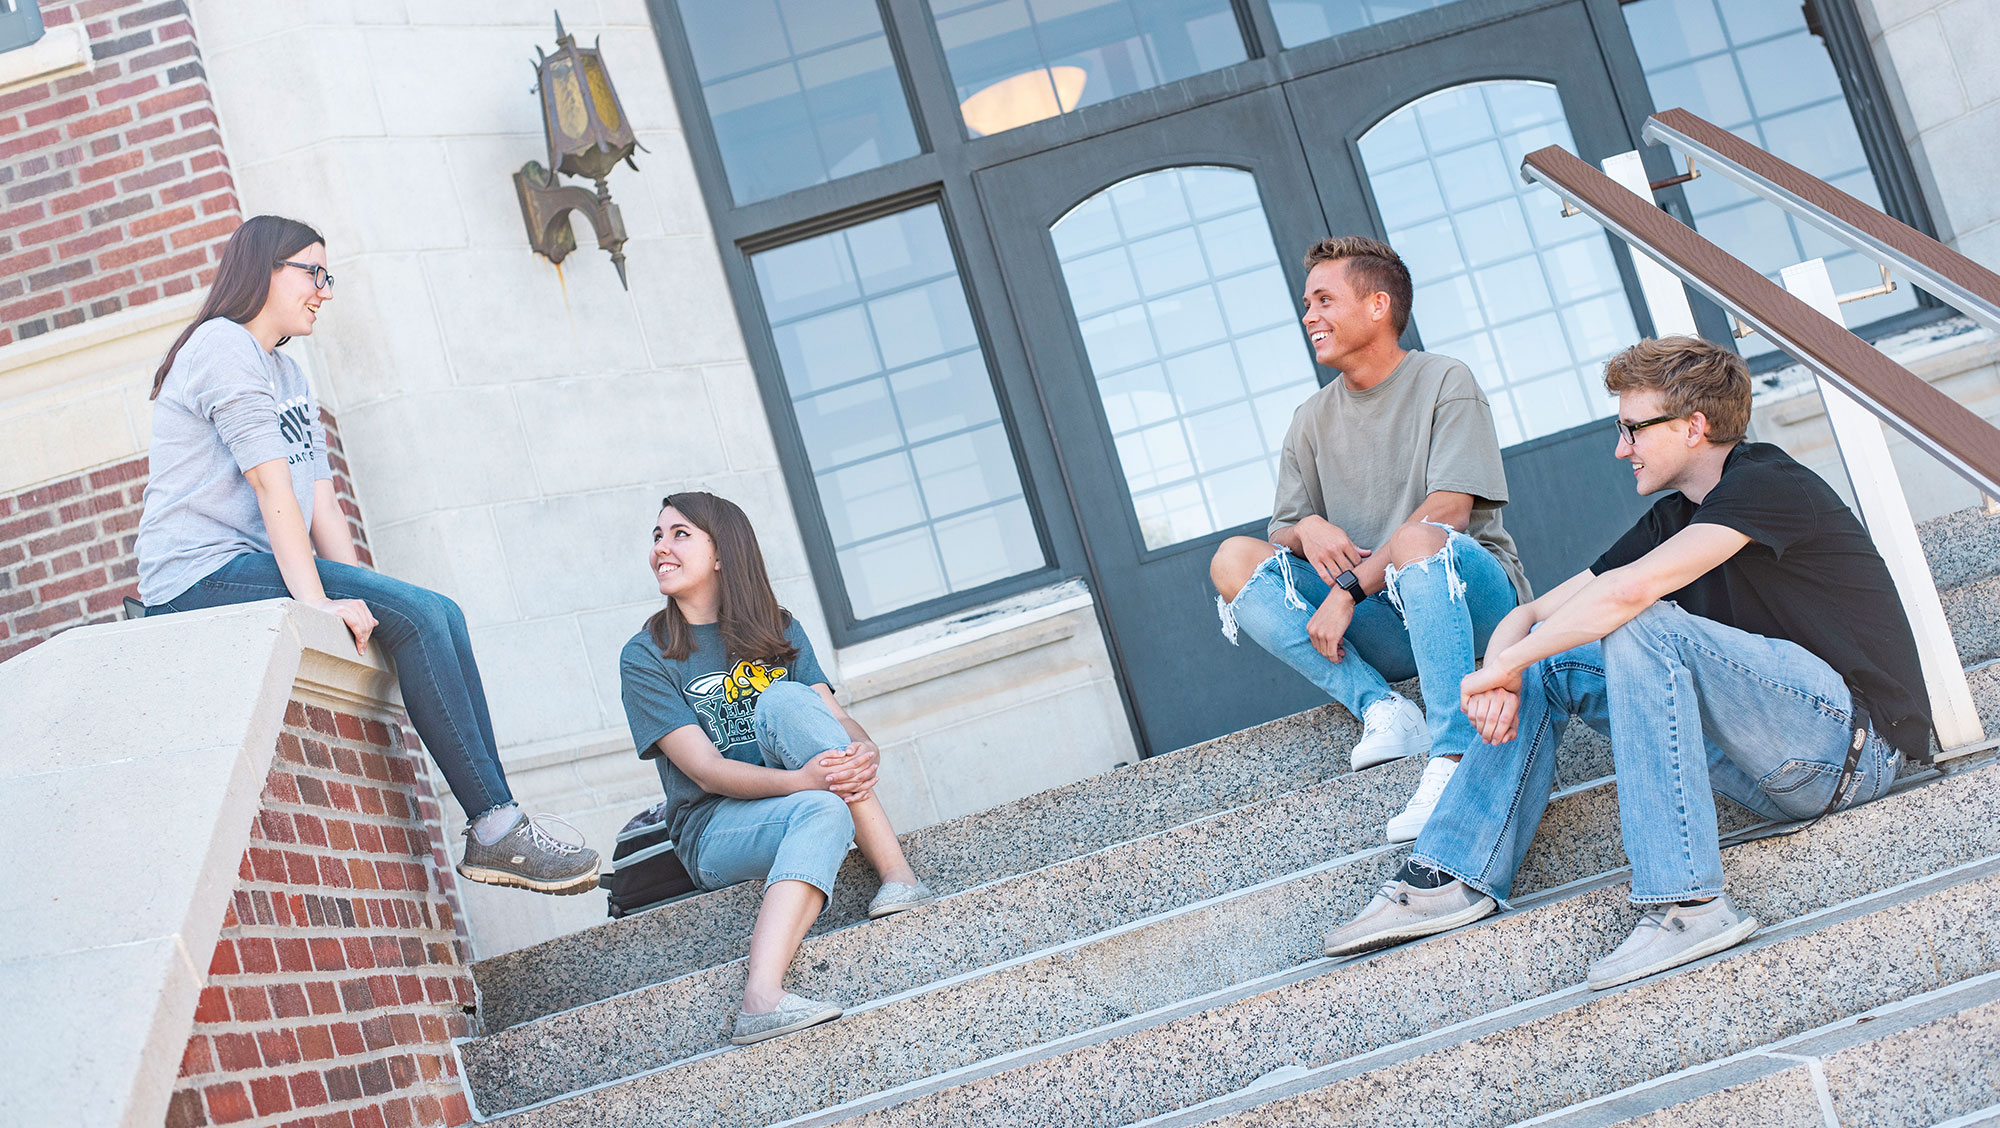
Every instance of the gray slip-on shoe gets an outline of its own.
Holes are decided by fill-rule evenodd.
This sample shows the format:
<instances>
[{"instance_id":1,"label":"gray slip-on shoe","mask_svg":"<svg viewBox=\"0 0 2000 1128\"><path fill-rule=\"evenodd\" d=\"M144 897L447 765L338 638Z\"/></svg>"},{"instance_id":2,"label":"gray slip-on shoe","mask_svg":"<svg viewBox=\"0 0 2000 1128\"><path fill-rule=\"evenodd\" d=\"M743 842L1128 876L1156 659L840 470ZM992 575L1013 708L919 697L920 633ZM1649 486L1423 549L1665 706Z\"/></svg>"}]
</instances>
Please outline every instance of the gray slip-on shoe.
<instances>
[{"instance_id":1,"label":"gray slip-on shoe","mask_svg":"<svg viewBox=\"0 0 2000 1128\"><path fill-rule=\"evenodd\" d=\"M1585 985L1592 990L1602 990L1721 952L1747 939L1759 928L1759 922L1739 909L1724 893L1704 904L1691 906L1673 904L1649 906L1630 936L1609 955L1589 966Z\"/></svg>"},{"instance_id":2,"label":"gray slip-on shoe","mask_svg":"<svg viewBox=\"0 0 2000 1128\"><path fill-rule=\"evenodd\" d=\"M761 1014L738 1013L730 1041L736 1045L749 1045L838 1018L844 1013L839 1006L787 992L773 1011Z\"/></svg>"},{"instance_id":3,"label":"gray slip-on shoe","mask_svg":"<svg viewBox=\"0 0 2000 1128\"><path fill-rule=\"evenodd\" d=\"M1436 889L1418 889L1401 880L1387 881L1357 918L1327 936L1325 954L1337 957L1355 955L1463 926L1489 915L1498 907L1493 898L1477 892L1461 880L1454 880Z\"/></svg>"},{"instance_id":4,"label":"gray slip-on shoe","mask_svg":"<svg viewBox=\"0 0 2000 1128\"><path fill-rule=\"evenodd\" d=\"M868 915L872 920L934 903L937 896L919 880L914 883L892 882L884 883L869 905Z\"/></svg>"},{"instance_id":5,"label":"gray slip-on shoe","mask_svg":"<svg viewBox=\"0 0 2000 1128\"><path fill-rule=\"evenodd\" d=\"M595 850L556 839L537 824L537 819L556 816L529 816L524 813L511 830L491 845L481 843L469 827L465 833L465 851L455 870L463 877L484 883L522 888L557 895L581 894L597 887L599 858Z\"/></svg>"}]
</instances>

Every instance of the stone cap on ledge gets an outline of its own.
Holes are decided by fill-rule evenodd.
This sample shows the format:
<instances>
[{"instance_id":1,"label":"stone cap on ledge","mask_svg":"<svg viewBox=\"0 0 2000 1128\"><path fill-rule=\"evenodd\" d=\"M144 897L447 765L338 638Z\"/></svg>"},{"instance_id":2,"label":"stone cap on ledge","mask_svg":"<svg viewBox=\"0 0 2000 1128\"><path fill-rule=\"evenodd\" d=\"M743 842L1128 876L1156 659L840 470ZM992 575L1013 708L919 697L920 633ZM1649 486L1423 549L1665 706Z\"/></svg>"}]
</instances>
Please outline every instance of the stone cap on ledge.
<instances>
[{"instance_id":1,"label":"stone cap on ledge","mask_svg":"<svg viewBox=\"0 0 2000 1128\"><path fill-rule=\"evenodd\" d=\"M0 792L9 799L0 837L0 1024L0 1124L156 1127L162 1122L217 936L221 929L289 701L295 692L392 708L401 702L379 646L361 659L340 619L285 599L70 630L0 665Z\"/></svg>"}]
</instances>

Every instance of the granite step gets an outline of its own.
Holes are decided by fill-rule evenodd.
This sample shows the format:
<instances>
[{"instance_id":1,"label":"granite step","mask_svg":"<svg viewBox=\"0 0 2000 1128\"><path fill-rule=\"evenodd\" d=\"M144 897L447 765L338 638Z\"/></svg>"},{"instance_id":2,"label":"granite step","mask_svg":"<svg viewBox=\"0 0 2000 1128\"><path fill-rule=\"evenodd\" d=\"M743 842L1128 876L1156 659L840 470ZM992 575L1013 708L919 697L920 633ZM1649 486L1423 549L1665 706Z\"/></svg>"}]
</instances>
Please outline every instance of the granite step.
<instances>
[{"instance_id":1,"label":"granite step","mask_svg":"<svg viewBox=\"0 0 2000 1128\"><path fill-rule=\"evenodd\" d=\"M2000 657L2000 596L2000 574L1962 583L1941 592L1941 600L1961 663L1968 666Z\"/></svg>"},{"instance_id":2,"label":"granite step","mask_svg":"<svg viewBox=\"0 0 2000 1128\"><path fill-rule=\"evenodd\" d=\"M873 1096L857 1096L785 1124L945 1125L971 1122L1116 1127L1238 1093L1278 1070L1318 1068L1579 988L1586 967L1622 940L1639 914L1626 900L1628 874L1612 873L1517 900L1517 909L1463 930L1347 962L1314 959L1292 970L1101 1027L1094 1031ZM2000 852L2000 772L1987 761L1977 769L1928 774L1881 801L1836 815L1794 835L1745 842L1724 851L1734 897L1765 922L1782 922Z\"/></svg>"},{"instance_id":3,"label":"granite step","mask_svg":"<svg viewBox=\"0 0 2000 1128\"><path fill-rule=\"evenodd\" d=\"M940 894L959 892L1346 774L1346 751L1360 736L1360 725L1344 708L1329 704L899 836L907 855L927 883ZM762 893L757 883L742 883L477 962L471 968L481 994L481 1020L490 1032L742 956ZM862 921L877 883L858 853L850 855L813 933L824 933ZM1414 680L1396 687L1419 700Z\"/></svg>"},{"instance_id":4,"label":"granite step","mask_svg":"<svg viewBox=\"0 0 2000 1128\"><path fill-rule=\"evenodd\" d=\"M1357 909L1407 854L1407 846L1385 846L1378 828L1406 799L1423 765L1408 760L1354 774L941 900L936 905L807 940L794 964L788 988L849 1007L851 1017L811 1043L760 1051L776 1059L801 1050L826 1059L899 1047L909 1060L875 1079L894 1084L1082 1030L1116 1018L1283 969L1316 955L1327 920ZM466 1079L482 1112L493 1114L665 1066L724 1044L745 971L739 959L460 1044ZM1548 887L1624 865L1612 785L1599 777L1558 796L1520 877L1522 890ZM1608 747L1596 733L1575 725L1565 748L1567 764L1608 772ZM975 1036L962 1037L952 1027L969 1006L988 1015ZM1036 1006L1018 1013L1005 1002L1030 988L1043 994ZM1731 805L1726 825L1749 825L1754 816ZM1144 966L1148 974L1130 982L1129 966Z\"/></svg>"},{"instance_id":5,"label":"granite step","mask_svg":"<svg viewBox=\"0 0 2000 1128\"><path fill-rule=\"evenodd\" d=\"M665 1069L524 1111L503 1123L524 1126L666 1123L763 1124L791 1116L814 1124L855 1117L859 1123L949 1124L999 1122L1116 1125L1238 1090L1275 1067L1298 1064L1299 1047L1329 1042L1328 1062L1558 990L1582 977L1577 959L1622 937L1631 921L1616 874L1553 890L1552 901L1446 937L1344 965L1314 957L1265 977L1198 994L1209 983L1237 978L1244 955L1268 949L1292 960L1312 955L1322 930L1353 911L1394 863L1397 851L1381 847L1368 874L1345 858L1273 887L1253 889L1010 969L859 1011L816 1033L689 1059ZM1752 843L1729 854L1739 882L1760 889L1749 902L1770 920L1812 911L1955 862L2000 851L2000 802L1981 789L1948 777L1829 819L1803 834ZM1449 973L1441 979L1477 983L1477 991L1431 994L1397 971L1415 957L1432 966L1443 951L1471 968L1495 949L1502 974L1485 982ZM1826 879L1793 887L1771 880L1776 871L1798 869L1800 855L1825 856ZM1837 864L1887 836L1912 845L1863 864ZM1372 1012L1351 1024L1323 1020L1355 999ZM1576 793L1611 800L1602 786ZM1040 1041L1022 1036L1040 1023Z\"/></svg>"},{"instance_id":6,"label":"granite step","mask_svg":"<svg viewBox=\"0 0 2000 1128\"><path fill-rule=\"evenodd\" d=\"M941 894L963 891L1162 831L1205 816L1318 783L1345 772L1344 751L1359 735L1359 725L1342 707L1328 705L902 836L906 851L929 883ZM478 962L472 969L481 997L480 1019L491 1032L741 958L761 894L754 883L745 883ZM2000 520L1973 508L1927 522L1921 530L1942 586L1977 581L2000 573ZM1990 594L1947 600L1968 663L2000 655L2000 615ZM812 930L819 936L861 921L875 882L858 854L844 866L832 901ZM1414 681L1397 687L1420 701Z\"/></svg>"},{"instance_id":7,"label":"granite step","mask_svg":"<svg viewBox=\"0 0 2000 1128\"><path fill-rule=\"evenodd\" d=\"M1986 514L1981 507L1973 506L1923 522L1917 529L1938 589L1943 590L2000 573L2000 513Z\"/></svg>"},{"instance_id":8,"label":"granite step","mask_svg":"<svg viewBox=\"0 0 2000 1128\"><path fill-rule=\"evenodd\" d=\"M1830 1112L1836 1124L1921 1128L1956 1119L1994 1115L2000 1102L2000 973L1991 973L1888 1004L1807 1032L1522 1122L1517 1128L1672 1128L1679 1125L1754 1125L1760 1128L1823 1128Z\"/></svg>"},{"instance_id":9,"label":"granite step","mask_svg":"<svg viewBox=\"0 0 2000 1128\"><path fill-rule=\"evenodd\" d=\"M1147 1128L1201 1124L1219 1128L1282 1125L1286 1128L1383 1123L1471 1128L1508 1125L1702 1063L1722 1059L1920 994L2000 971L2000 938L1987 925L2000 911L2000 854L1776 925L1739 947L1662 975L1597 994L1574 985L1523 1007L1318 1070L1249 1095L1251 1105L1194 1120L1168 1116L1147 1122Z\"/></svg>"}]
</instances>

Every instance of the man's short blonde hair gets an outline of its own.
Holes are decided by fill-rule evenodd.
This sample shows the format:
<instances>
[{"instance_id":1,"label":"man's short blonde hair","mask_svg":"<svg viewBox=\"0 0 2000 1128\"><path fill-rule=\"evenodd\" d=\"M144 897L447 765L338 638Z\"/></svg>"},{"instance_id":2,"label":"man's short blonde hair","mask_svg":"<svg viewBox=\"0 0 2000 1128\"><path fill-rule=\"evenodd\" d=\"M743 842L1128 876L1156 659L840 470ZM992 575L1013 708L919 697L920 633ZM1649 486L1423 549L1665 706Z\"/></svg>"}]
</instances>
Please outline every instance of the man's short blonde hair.
<instances>
[{"instance_id":1,"label":"man's short blonde hair","mask_svg":"<svg viewBox=\"0 0 2000 1128\"><path fill-rule=\"evenodd\" d=\"M1664 394L1668 412L1684 418L1698 411L1707 418L1707 441L1724 446L1741 440L1746 433L1751 413L1752 389L1746 365L1736 352L1695 337L1678 336L1656 339L1644 339L1605 362L1604 385L1612 394L1641 389L1657 390Z\"/></svg>"},{"instance_id":2,"label":"man's short blonde hair","mask_svg":"<svg viewBox=\"0 0 2000 1128\"><path fill-rule=\"evenodd\" d=\"M1413 297L1413 284L1409 270L1400 257L1388 244L1366 236L1353 235L1327 238L1310 247L1303 262L1307 270L1326 262L1344 261L1349 264L1347 276L1357 296L1365 298L1377 292L1386 292L1390 298L1390 315L1392 326L1398 336L1404 332L1409 321Z\"/></svg>"}]
</instances>

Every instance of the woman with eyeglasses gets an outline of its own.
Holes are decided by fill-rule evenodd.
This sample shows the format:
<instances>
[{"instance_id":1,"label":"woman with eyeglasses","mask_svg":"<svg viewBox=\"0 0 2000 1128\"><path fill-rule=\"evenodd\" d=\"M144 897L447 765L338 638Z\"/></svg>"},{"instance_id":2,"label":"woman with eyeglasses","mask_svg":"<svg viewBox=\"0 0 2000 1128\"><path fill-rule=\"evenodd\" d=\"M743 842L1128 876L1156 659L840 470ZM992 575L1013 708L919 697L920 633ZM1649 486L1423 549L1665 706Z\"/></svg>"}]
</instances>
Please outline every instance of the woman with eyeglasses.
<instances>
[{"instance_id":1,"label":"woman with eyeglasses","mask_svg":"<svg viewBox=\"0 0 2000 1128\"><path fill-rule=\"evenodd\" d=\"M276 349L292 337L310 334L334 288L321 235L305 224L269 215L246 221L226 243L214 283L194 320L169 349L154 378L150 472L137 539L139 594L149 616L288 596L341 617L364 656L371 640L388 648L412 723L468 817L467 842L458 872L469 879L556 894L580 893L596 887L598 858L594 851L555 839L518 809L505 780L463 613L451 599L360 566L349 526L335 496L325 437L311 389L297 363Z\"/></svg>"}]
</instances>

